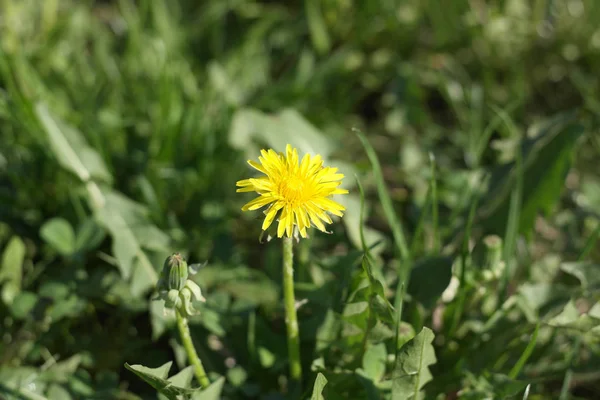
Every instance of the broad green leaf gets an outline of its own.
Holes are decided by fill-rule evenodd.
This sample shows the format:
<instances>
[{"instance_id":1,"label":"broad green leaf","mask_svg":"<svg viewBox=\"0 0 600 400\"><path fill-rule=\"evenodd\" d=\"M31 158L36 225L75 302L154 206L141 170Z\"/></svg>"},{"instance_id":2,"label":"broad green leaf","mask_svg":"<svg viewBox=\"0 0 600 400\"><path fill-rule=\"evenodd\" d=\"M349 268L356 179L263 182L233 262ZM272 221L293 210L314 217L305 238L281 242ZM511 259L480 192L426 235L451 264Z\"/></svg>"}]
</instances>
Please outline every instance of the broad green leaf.
<instances>
[{"instance_id":1,"label":"broad green leaf","mask_svg":"<svg viewBox=\"0 0 600 400\"><path fill-rule=\"evenodd\" d=\"M427 383L432 380L432 376L429 370L429 366L435 364L437 361L432 343L434 338L433 332L428 328L424 327L421 332L401 348L397 357L396 363L392 378L393 382L392 387L392 400L419 399L423 398L421 391L422 387Z\"/></svg>"},{"instance_id":2,"label":"broad green leaf","mask_svg":"<svg viewBox=\"0 0 600 400\"><path fill-rule=\"evenodd\" d=\"M62 255L67 256L72 254L76 249L74 232L69 222L62 218L53 218L45 223L40 230L40 236L55 250Z\"/></svg>"},{"instance_id":3,"label":"broad green leaf","mask_svg":"<svg viewBox=\"0 0 600 400\"><path fill-rule=\"evenodd\" d=\"M574 302L571 299L565 306L561 312L553 318L548 321L548 325L559 328L567 328L571 331L584 335L587 340L600 341L600 303L596 303L588 312L582 313L578 310Z\"/></svg>"},{"instance_id":4,"label":"broad green leaf","mask_svg":"<svg viewBox=\"0 0 600 400\"><path fill-rule=\"evenodd\" d=\"M50 385L46 394L48 400L68 400L72 399L71 395L70 394L67 389L66 389L62 386L57 384L54 384Z\"/></svg>"},{"instance_id":5,"label":"broad green leaf","mask_svg":"<svg viewBox=\"0 0 600 400\"><path fill-rule=\"evenodd\" d=\"M33 400L47 400L43 395L46 390L46 383L38 381L39 373L37 368L21 366L4 366L0 368L0 398L8 400L18 400L22 399Z\"/></svg>"},{"instance_id":6,"label":"broad green leaf","mask_svg":"<svg viewBox=\"0 0 600 400\"><path fill-rule=\"evenodd\" d=\"M332 309L328 309L326 313L320 326L318 327L316 335L316 351L320 352L328 348L336 339L339 333L341 322L338 315L334 313Z\"/></svg>"},{"instance_id":7,"label":"broad green leaf","mask_svg":"<svg viewBox=\"0 0 600 400\"><path fill-rule=\"evenodd\" d=\"M167 378L173 362L168 362L157 368L152 368L139 365L130 365L127 363L125 363L125 367L140 377L158 390L169 384L163 384L163 381L168 383Z\"/></svg>"},{"instance_id":8,"label":"broad green leaf","mask_svg":"<svg viewBox=\"0 0 600 400\"><path fill-rule=\"evenodd\" d=\"M76 372L82 361L82 357L77 354L63 361L58 362L46 370L41 373L39 379L44 381L58 383L67 383L69 378Z\"/></svg>"},{"instance_id":9,"label":"broad green leaf","mask_svg":"<svg viewBox=\"0 0 600 400\"><path fill-rule=\"evenodd\" d=\"M104 239L106 235L106 231L101 227L98 224L93 218L86 218L78 227L75 242L75 247L77 251L90 251L96 248Z\"/></svg>"},{"instance_id":10,"label":"broad green leaf","mask_svg":"<svg viewBox=\"0 0 600 400\"><path fill-rule=\"evenodd\" d=\"M465 373L466 377L460 399L471 400L476 400L492 398L505 399L512 398L523 393L529 383L523 381L515 380L503 374L482 374L476 377L468 371Z\"/></svg>"},{"instance_id":11,"label":"broad green leaf","mask_svg":"<svg viewBox=\"0 0 600 400\"><path fill-rule=\"evenodd\" d=\"M573 119L569 116L560 116L544 124L537 137L525 140L521 149L523 153L523 181L522 204L519 221L519 233L529 235L536 217L539 212L547 214L553 209L560 196L566 176L570 166L574 148L577 141L583 132L583 126L569 122ZM483 219L488 232L503 235L506 229L510 206L510 198L517 181L517 173L514 162L497 168L492 173L492 181L490 189L482 205L480 215Z\"/></svg>"},{"instance_id":12,"label":"broad green leaf","mask_svg":"<svg viewBox=\"0 0 600 400\"><path fill-rule=\"evenodd\" d=\"M313 387L313 391L311 396L311 400L325 400L325 397L323 395L323 391L328 382L326 378L323 374L319 372L315 380Z\"/></svg>"},{"instance_id":13,"label":"broad green leaf","mask_svg":"<svg viewBox=\"0 0 600 400\"><path fill-rule=\"evenodd\" d=\"M110 183L112 181L112 177L102 159L95 150L90 147L81 133L61 121L57 117L52 115L45 104L40 103L35 106L35 112L48 136L51 149L61 165L72 172L83 182L87 182L94 177Z\"/></svg>"},{"instance_id":14,"label":"broad green leaf","mask_svg":"<svg viewBox=\"0 0 600 400\"><path fill-rule=\"evenodd\" d=\"M134 295L140 295L147 290L155 286L158 279L158 274L148 255L143 248L148 246L142 240L145 236L139 233L145 229L153 229L154 227L148 219L145 208L121 195L114 193L110 193L105 197L106 201L104 207L97 209L95 215L97 220L112 236L112 247L113 253L116 258L123 277L131 282L131 289ZM151 247L155 249L161 247L168 252L168 236L161 236L160 240Z\"/></svg>"},{"instance_id":15,"label":"broad green leaf","mask_svg":"<svg viewBox=\"0 0 600 400\"><path fill-rule=\"evenodd\" d=\"M298 149L301 154L308 153L313 155L320 154L326 161L334 147L320 131L306 120L303 116L293 109L286 109L274 115L269 115L253 109L242 109L234 115L229 133L229 141L232 146L239 149L252 149L251 145L254 138L264 142L276 151L284 151L287 143ZM256 157L256 153L247 156Z\"/></svg>"},{"instance_id":16,"label":"broad green leaf","mask_svg":"<svg viewBox=\"0 0 600 400\"><path fill-rule=\"evenodd\" d=\"M571 262L561 264L561 270L577 278L580 282L583 290L586 291L593 288L598 288L600 285L600 265L589 262Z\"/></svg>"},{"instance_id":17,"label":"broad green leaf","mask_svg":"<svg viewBox=\"0 0 600 400\"><path fill-rule=\"evenodd\" d=\"M20 291L15 297L13 301L10 305L10 310L13 316L17 319L24 319L28 317L38 301L38 296L32 292L26 291Z\"/></svg>"},{"instance_id":18,"label":"broad green leaf","mask_svg":"<svg viewBox=\"0 0 600 400\"><path fill-rule=\"evenodd\" d=\"M8 243L2 255L2 262L0 265L0 285L2 288L2 299L5 304L10 304L19 293L21 291L22 273L23 264L26 250L25 245L21 239L17 236L13 236Z\"/></svg>"},{"instance_id":19,"label":"broad green leaf","mask_svg":"<svg viewBox=\"0 0 600 400\"><path fill-rule=\"evenodd\" d=\"M272 306L276 304L279 298L278 290L277 286L266 274L261 271L243 266L239 266L232 268L228 268L222 265L207 265L199 270L193 279L202 284L202 288L216 286L229 293L235 298L247 301L251 304Z\"/></svg>"},{"instance_id":20,"label":"broad green leaf","mask_svg":"<svg viewBox=\"0 0 600 400\"><path fill-rule=\"evenodd\" d=\"M434 257L422 259L416 262L411 271L409 283L408 292L414 298L425 306L430 308L439 299L450 283L452 276L452 270L453 260L448 257Z\"/></svg>"},{"instance_id":21,"label":"broad green leaf","mask_svg":"<svg viewBox=\"0 0 600 400\"><path fill-rule=\"evenodd\" d=\"M137 375L170 400L177 400L179 396L189 396L200 391L200 388L192 389L185 387L181 387L175 384L175 382L166 378L173 362L169 362L157 368L150 368L140 365L130 365L125 362L125 367ZM172 378L173 379L178 382L185 383L186 375L190 372L186 372L180 376L176 375Z\"/></svg>"},{"instance_id":22,"label":"broad green leaf","mask_svg":"<svg viewBox=\"0 0 600 400\"><path fill-rule=\"evenodd\" d=\"M179 372L168 379L168 381L172 383L175 386L186 389L191 389L190 386L194 375L192 366L188 366ZM168 397L159 392L159 398L164 399Z\"/></svg>"},{"instance_id":23,"label":"broad green leaf","mask_svg":"<svg viewBox=\"0 0 600 400\"><path fill-rule=\"evenodd\" d=\"M225 377L221 377L210 385L209 387L205 389L200 391L196 391L192 396L191 400L219 400L222 398L221 395L225 381Z\"/></svg>"},{"instance_id":24,"label":"broad green leaf","mask_svg":"<svg viewBox=\"0 0 600 400\"><path fill-rule=\"evenodd\" d=\"M527 382L513 379L505 375L499 374L492 374L490 381L493 388L493 393L497 398L501 398L505 399L523 393L528 384Z\"/></svg>"},{"instance_id":25,"label":"broad green leaf","mask_svg":"<svg viewBox=\"0 0 600 400\"><path fill-rule=\"evenodd\" d=\"M363 357L362 364L365 375L373 381L375 382L379 382L385 374L387 358L387 351L384 343L380 343L376 344L369 344Z\"/></svg>"},{"instance_id":26,"label":"broad green leaf","mask_svg":"<svg viewBox=\"0 0 600 400\"><path fill-rule=\"evenodd\" d=\"M539 313L547 307L557 305L563 304L568 301L572 294L572 289L564 285L549 283L539 283L535 284L529 283L525 283L518 288L518 303L531 323L536 323L539 319Z\"/></svg>"}]
</instances>

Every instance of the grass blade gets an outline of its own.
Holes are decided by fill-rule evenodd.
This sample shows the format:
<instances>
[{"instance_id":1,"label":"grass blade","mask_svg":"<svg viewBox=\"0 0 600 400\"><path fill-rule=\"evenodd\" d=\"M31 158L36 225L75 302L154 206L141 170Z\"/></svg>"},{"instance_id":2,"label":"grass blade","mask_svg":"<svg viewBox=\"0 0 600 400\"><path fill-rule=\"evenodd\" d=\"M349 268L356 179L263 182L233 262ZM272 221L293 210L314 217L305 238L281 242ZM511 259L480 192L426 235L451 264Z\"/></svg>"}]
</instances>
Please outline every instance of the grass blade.
<instances>
[{"instance_id":1,"label":"grass blade","mask_svg":"<svg viewBox=\"0 0 600 400\"><path fill-rule=\"evenodd\" d=\"M513 272L513 260L519 233L519 224L523 198L523 185L524 179L523 156L521 143L520 139L516 145L515 165L516 171L516 184L511 195L508 218L504 240L504 246L503 259L505 263L505 267L501 285L501 299L505 300L507 293L509 281ZM497 110L498 114L502 117L506 124L514 134L518 134L515 126L508 116L501 110Z\"/></svg>"},{"instance_id":2,"label":"grass blade","mask_svg":"<svg viewBox=\"0 0 600 400\"><path fill-rule=\"evenodd\" d=\"M537 340L539 329L540 324L538 323L533 333L530 341L523 353L517 362L509 372L509 378L515 379L518 375L525 364L531 355L535 347Z\"/></svg>"},{"instance_id":3,"label":"grass blade","mask_svg":"<svg viewBox=\"0 0 600 400\"><path fill-rule=\"evenodd\" d=\"M406 261L410 260L410 253L403 230L402 225L394 210L391 198L385 183L379 160L375 151L362 132L356 129L355 130L365 150L373 169L374 177L376 181L377 190L387 220L391 228L394 240L399 252L402 261Z\"/></svg>"},{"instance_id":4,"label":"grass blade","mask_svg":"<svg viewBox=\"0 0 600 400\"><path fill-rule=\"evenodd\" d=\"M398 275L399 279L395 295L394 306L397 310L401 310L402 302L408 283L409 275L411 267L411 257L401 223L394 210L391 198L384 181L380 163L375 151L362 132L357 129L353 129L362 143L371 164L376 183L378 194L387 220L391 228L395 244L398 250L400 258L400 265L398 269ZM401 311L398 311L398 323L401 319Z\"/></svg>"},{"instance_id":5,"label":"grass blade","mask_svg":"<svg viewBox=\"0 0 600 400\"><path fill-rule=\"evenodd\" d=\"M429 153L430 160L430 164L431 175L430 180L431 196L432 218L433 252L437 255L440 251L439 224L439 208L437 190L436 162L433 153Z\"/></svg>"},{"instance_id":6,"label":"grass blade","mask_svg":"<svg viewBox=\"0 0 600 400\"><path fill-rule=\"evenodd\" d=\"M586 258L587 258L590 253L593 249L600 236L600 223L599 221L598 225L592 233L587 240L585 245L578 258L578 261L582 261Z\"/></svg>"}]
</instances>

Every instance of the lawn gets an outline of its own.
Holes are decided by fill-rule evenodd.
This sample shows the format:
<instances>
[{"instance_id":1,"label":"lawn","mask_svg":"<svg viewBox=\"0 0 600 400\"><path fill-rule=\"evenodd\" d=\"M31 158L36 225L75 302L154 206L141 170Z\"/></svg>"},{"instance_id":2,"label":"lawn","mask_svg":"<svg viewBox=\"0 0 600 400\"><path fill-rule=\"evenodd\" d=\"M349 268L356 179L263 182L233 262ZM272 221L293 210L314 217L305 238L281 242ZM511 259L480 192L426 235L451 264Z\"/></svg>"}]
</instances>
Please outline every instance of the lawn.
<instances>
[{"instance_id":1,"label":"lawn","mask_svg":"<svg viewBox=\"0 0 600 400\"><path fill-rule=\"evenodd\" d=\"M221 0L0 0L0 399L58 400L83 399L294 399L442 400L511 399L600 399L600 177L600 3L596 0L315 0L293 1ZM254 207L243 207L259 195L266 201Z\"/></svg>"}]
</instances>

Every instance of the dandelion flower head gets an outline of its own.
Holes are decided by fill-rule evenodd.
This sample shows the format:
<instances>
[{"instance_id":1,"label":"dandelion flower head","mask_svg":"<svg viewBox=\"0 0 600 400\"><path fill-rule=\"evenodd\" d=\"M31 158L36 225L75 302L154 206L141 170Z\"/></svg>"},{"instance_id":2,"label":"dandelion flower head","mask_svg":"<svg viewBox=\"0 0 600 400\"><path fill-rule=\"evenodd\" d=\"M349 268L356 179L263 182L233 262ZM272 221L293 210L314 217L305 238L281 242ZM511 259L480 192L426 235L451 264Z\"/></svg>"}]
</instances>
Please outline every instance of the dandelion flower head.
<instances>
[{"instance_id":1,"label":"dandelion flower head","mask_svg":"<svg viewBox=\"0 0 600 400\"><path fill-rule=\"evenodd\" d=\"M265 175L264 177L246 179L237 182L237 192L257 192L260 196L251 201L242 207L242 211L252 211L268 206L265 212L266 216L262 225L262 230L267 230L278 217L277 237L282 237L285 233L288 237L292 237L295 224L301 237L307 237L307 229L314 225L319 230L327 232L324 223L332 224L328 212L341 217L346 208L329 197L336 194L348 194L347 190L339 188L344 175L338 172L337 168L323 167L323 161L320 155L312 157L307 153L299 163L298 149L292 148L288 143L285 154L278 153L271 149L267 150L261 150L258 163L252 160L247 161L252 167Z\"/></svg>"}]
</instances>

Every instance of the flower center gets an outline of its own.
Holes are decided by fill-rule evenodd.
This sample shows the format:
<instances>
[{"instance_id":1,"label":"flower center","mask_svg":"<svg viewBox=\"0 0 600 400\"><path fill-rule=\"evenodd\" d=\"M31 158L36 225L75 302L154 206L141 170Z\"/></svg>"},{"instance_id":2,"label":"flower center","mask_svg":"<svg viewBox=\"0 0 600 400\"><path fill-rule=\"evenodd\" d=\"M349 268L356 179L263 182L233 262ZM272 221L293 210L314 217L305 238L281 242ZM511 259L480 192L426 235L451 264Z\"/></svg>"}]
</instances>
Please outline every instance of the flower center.
<instances>
[{"instance_id":1,"label":"flower center","mask_svg":"<svg viewBox=\"0 0 600 400\"><path fill-rule=\"evenodd\" d=\"M280 182L279 189L280 194L286 202L294 203L300 200L304 197L305 191L305 182L303 179L293 175L288 175Z\"/></svg>"}]
</instances>

